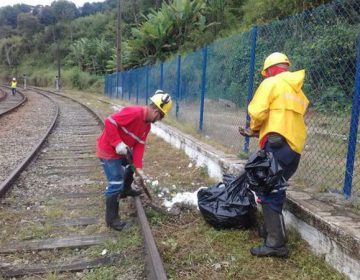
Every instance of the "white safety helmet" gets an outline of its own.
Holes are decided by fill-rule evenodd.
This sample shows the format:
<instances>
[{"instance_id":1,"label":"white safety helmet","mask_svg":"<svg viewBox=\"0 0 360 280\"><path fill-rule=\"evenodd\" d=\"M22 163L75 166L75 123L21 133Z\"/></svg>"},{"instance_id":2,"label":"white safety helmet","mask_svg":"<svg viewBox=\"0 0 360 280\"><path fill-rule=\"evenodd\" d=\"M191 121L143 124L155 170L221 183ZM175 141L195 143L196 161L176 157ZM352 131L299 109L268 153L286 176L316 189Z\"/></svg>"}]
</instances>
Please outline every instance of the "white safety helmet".
<instances>
[{"instance_id":1,"label":"white safety helmet","mask_svg":"<svg viewBox=\"0 0 360 280\"><path fill-rule=\"evenodd\" d=\"M164 94L165 92L163 90L159 89L157 89L154 94Z\"/></svg>"}]
</instances>

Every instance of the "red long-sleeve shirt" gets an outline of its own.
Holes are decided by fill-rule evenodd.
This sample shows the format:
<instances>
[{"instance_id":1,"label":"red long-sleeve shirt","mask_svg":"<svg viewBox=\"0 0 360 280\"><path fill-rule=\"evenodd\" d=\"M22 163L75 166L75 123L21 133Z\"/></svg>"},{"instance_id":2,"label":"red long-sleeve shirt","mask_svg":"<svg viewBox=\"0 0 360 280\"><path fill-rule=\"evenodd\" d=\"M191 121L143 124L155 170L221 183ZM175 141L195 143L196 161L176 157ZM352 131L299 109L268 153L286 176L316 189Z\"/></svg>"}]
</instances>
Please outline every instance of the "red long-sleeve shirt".
<instances>
[{"instance_id":1,"label":"red long-sleeve shirt","mask_svg":"<svg viewBox=\"0 0 360 280\"><path fill-rule=\"evenodd\" d=\"M115 148L121 142L123 142L133 150L133 160L136 168L142 168L142 162L145 146L146 139L151 127L151 123L147 123L145 120L146 113L148 109L144 106L128 106L106 118L104 130L97 140L97 148L96 155L102 159L118 159L124 157L117 154Z\"/></svg>"}]
</instances>

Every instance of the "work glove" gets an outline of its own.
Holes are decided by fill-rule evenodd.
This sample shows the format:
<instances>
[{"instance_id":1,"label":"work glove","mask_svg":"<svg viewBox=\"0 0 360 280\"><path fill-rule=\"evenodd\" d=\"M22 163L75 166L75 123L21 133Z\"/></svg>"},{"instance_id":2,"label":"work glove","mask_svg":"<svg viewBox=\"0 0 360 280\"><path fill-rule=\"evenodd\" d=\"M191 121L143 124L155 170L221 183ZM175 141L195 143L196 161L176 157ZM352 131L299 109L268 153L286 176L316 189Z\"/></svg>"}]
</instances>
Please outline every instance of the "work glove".
<instances>
[{"instance_id":1,"label":"work glove","mask_svg":"<svg viewBox=\"0 0 360 280\"><path fill-rule=\"evenodd\" d=\"M254 131L249 128L239 127L239 132L242 136L247 137L259 137L259 133L258 131Z\"/></svg>"},{"instance_id":2,"label":"work glove","mask_svg":"<svg viewBox=\"0 0 360 280\"><path fill-rule=\"evenodd\" d=\"M127 153L127 149L128 147L124 142L120 142L116 147L115 149L117 154L122 155L126 155Z\"/></svg>"},{"instance_id":3,"label":"work glove","mask_svg":"<svg viewBox=\"0 0 360 280\"><path fill-rule=\"evenodd\" d=\"M141 169L137 169L135 173L134 171L133 177L134 179L134 183L138 186L139 186L143 185L145 180L145 176L143 170Z\"/></svg>"}]
</instances>

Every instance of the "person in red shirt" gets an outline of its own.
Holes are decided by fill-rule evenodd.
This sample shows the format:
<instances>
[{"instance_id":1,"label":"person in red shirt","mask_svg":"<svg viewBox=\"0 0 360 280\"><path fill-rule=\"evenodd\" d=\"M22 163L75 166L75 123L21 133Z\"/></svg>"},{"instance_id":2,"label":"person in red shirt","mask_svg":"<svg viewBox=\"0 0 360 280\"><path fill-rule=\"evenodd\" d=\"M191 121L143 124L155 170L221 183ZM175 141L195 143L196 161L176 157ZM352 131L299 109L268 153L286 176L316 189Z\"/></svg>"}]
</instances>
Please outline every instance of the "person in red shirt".
<instances>
[{"instance_id":1,"label":"person in red shirt","mask_svg":"<svg viewBox=\"0 0 360 280\"><path fill-rule=\"evenodd\" d=\"M105 125L101 135L97 138L97 149L96 153L102 164L108 183L105 193L106 201L106 210L105 219L107 226L117 230L122 230L127 223L120 220L118 197L133 196L139 195L140 191L135 190L130 187L133 179L136 183L143 179L142 163L144 152L146 139L151 128L151 124L162 120L164 116L168 114L172 107L172 100L170 95L161 90L157 90L154 95L150 98L151 102L148 106L127 106L105 119ZM136 176L129 168L125 168L128 164L126 157L129 148L132 152L133 156L133 163L141 176Z\"/></svg>"}]
</instances>

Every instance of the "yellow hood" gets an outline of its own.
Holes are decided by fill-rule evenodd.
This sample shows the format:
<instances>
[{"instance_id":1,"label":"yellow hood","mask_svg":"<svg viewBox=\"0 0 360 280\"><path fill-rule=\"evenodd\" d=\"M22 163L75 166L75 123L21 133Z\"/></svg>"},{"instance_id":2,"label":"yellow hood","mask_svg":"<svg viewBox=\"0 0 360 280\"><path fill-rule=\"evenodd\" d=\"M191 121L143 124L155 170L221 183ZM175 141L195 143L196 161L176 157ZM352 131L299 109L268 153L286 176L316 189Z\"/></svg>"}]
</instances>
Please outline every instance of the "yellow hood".
<instances>
[{"instance_id":1,"label":"yellow hood","mask_svg":"<svg viewBox=\"0 0 360 280\"><path fill-rule=\"evenodd\" d=\"M296 93L299 93L304 83L305 75L305 69L294 72L284 72L277 75L276 77L282 79L291 86Z\"/></svg>"}]
</instances>

